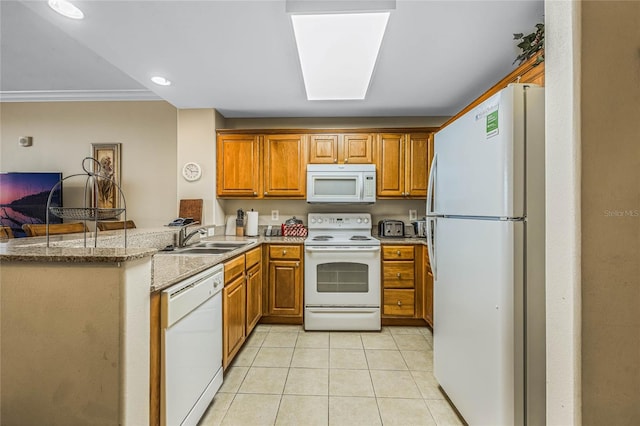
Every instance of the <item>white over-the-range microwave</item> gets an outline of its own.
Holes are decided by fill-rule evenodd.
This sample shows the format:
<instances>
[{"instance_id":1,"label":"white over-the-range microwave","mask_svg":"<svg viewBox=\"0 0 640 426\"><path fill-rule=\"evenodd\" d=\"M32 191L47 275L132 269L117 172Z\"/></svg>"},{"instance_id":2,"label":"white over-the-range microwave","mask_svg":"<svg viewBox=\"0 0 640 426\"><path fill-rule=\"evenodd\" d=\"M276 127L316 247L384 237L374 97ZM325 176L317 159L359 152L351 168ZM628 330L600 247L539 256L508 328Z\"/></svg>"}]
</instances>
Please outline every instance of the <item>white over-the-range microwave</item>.
<instances>
[{"instance_id":1,"label":"white over-the-range microwave","mask_svg":"<svg viewBox=\"0 0 640 426\"><path fill-rule=\"evenodd\" d=\"M374 203L376 199L376 172L374 164L308 164L307 169L307 203Z\"/></svg>"}]
</instances>

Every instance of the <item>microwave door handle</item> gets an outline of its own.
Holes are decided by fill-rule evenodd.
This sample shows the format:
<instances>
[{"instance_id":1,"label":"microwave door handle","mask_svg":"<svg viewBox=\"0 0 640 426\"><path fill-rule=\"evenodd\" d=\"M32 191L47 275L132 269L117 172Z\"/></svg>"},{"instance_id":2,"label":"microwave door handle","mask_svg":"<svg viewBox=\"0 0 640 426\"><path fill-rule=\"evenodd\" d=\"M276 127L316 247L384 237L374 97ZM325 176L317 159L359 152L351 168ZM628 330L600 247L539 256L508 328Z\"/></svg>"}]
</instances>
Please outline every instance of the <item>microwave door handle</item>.
<instances>
[{"instance_id":1,"label":"microwave door handle","mask_svg":"<svg viewBox=\"0 0 640 426\"><path fill-rule=\"evenodd\" d=\"M361 181L360 184L360 195L359 199L361 200L364 200L364 190L365 180L363 175L362 175L358 177L358 180Z\"/></svg>"}]
</instances>

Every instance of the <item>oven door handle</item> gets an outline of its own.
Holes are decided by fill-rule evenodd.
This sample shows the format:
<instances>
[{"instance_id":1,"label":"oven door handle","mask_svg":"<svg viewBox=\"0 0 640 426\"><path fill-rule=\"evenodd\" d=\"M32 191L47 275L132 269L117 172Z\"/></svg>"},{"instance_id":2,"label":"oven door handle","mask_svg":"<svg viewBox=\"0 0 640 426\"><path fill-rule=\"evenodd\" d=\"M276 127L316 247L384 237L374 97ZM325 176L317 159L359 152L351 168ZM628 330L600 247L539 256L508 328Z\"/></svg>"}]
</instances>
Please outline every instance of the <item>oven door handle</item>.
<instances>
[{"instance_id":1,"label":"oven door handle","mask_svg":"<svg viewBox=\"0 0 640 426\"><path fill-rule=\"evenodd\" d=\"M304 251L311 252L356 252L354 251L363 252L380 252L380 246L367 247L363 247L345 246L343 247L306 247Z\"/></svg>"}]
</instances>

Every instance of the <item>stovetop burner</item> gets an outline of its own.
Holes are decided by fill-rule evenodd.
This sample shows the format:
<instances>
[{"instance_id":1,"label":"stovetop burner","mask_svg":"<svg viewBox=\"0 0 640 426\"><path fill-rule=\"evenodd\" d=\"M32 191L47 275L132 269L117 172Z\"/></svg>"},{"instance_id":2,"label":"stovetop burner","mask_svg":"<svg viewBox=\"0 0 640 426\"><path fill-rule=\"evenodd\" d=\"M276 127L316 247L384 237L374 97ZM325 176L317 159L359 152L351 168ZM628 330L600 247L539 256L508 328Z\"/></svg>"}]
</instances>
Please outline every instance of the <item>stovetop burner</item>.
<instances>
[{"instance_id":1,"label":"stovetop burner","mask_svg":"<svg viewBox=\"0 0 640 426\"><path fill-rule=\"evenodd\" d=\"M352 236L348 239L355 241L367 241L372 239L372 238L367 236L361 235L355 235L353 236Z\"/></svg>"},{"instance_id":2,"label":"stovetop burner","mask_svg":"<svg viewBox=\"0 0 640 426\"><path fill-rule=\"evenodd\" d=\"M312 241L328 241L334 238L332 237L334 236L324 235L320 235L312 238Z\"/></svg>"}]
</instances>

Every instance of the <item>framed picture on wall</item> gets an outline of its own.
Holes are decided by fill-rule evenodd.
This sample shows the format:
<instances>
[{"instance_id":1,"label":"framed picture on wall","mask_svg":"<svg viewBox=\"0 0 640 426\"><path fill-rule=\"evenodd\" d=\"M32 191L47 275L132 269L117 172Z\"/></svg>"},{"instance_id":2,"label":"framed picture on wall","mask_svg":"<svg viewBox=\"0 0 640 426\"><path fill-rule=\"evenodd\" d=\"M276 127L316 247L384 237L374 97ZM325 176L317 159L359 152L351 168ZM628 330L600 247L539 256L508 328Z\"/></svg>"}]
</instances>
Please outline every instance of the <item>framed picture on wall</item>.
<instances>
[{"instance_id":1,"label":"framed picture on wall","mask_svg":"<svg viewBox=\"0 0 640 426\"><path fill-rule=\"evenodd\" d=\"M93 172L100 176L96 180L96 184L92 193L92 206L99 208L118 208L120 203L120 193L114 183L115 182L119 187L121 184L121 154L121 143L92 143L92 156L96 161L93 166Z\"/></svg>"}]
</instances>

